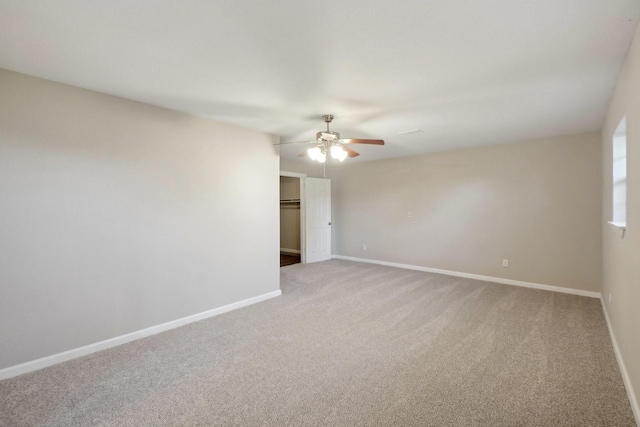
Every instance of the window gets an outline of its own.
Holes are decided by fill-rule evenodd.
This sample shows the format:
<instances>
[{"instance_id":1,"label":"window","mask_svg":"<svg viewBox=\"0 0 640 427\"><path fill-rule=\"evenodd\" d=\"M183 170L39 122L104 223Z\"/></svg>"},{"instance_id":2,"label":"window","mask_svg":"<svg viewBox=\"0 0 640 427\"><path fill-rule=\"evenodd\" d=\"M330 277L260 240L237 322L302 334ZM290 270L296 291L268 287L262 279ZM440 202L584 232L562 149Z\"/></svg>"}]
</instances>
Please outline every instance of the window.
<instances>
[{"instance_id":1,"label":"window","mask_svg":"<svg viewBox=\"0 0 640 427\"><path fill-rule=\"evenodd\" d=\"M620 227L626 227L626 222L627 168L626 151L626 118L623 118L613 136L613 212L612 225Z\"/></svg>"}]
</instances>

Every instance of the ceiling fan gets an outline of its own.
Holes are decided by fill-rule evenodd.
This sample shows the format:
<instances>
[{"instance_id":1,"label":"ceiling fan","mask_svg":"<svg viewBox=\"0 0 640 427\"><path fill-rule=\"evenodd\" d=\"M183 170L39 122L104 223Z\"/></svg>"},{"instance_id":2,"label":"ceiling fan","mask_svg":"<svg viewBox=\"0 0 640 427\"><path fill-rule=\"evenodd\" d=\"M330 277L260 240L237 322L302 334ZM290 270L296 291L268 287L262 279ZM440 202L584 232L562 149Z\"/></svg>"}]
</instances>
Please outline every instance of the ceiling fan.
<instances>
[{"instance_id":1,"label":"ceiling fan","mask_svg":"<svg viewBox=\"0 0 640 427\"><path fill-rule=\"evenodd\" d=\"M359 156L359 153L353 150L346 145L351 144L361 144L384 145L384 141L377 139L341 139L340 133L330 131L330 124L335 116L331 115L324 115L322 117L327 127L326 131L317 132L315 141L306 141L286 143L281 144L295 144L300 143L313 144L315 145L299 155L299 157L308 156L313 160L324 163L329 153L332 157L342 162L347 157L354 157Z\"/></svg>"}]
</instances>

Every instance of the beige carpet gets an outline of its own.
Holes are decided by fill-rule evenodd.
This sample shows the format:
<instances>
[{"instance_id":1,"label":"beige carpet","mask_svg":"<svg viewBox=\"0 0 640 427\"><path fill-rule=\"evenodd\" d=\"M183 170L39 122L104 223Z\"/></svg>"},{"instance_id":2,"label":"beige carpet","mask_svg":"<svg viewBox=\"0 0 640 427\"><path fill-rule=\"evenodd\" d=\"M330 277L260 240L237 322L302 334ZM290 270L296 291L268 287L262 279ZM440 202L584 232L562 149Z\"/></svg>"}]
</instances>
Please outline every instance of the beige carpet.
<instances>
[{"instance_id":1,"label":"beige carpet","mask_svg":"<svg viewBox=\"0 0 640 427\"><path fill-rule=\"evenodd\" d=\"M469 426L635 426L598 300L589 298L338 260L308 265L298 264L282 268L282 296L262 303L0 383L0 426Z\"/></svg>"}]
</instances>

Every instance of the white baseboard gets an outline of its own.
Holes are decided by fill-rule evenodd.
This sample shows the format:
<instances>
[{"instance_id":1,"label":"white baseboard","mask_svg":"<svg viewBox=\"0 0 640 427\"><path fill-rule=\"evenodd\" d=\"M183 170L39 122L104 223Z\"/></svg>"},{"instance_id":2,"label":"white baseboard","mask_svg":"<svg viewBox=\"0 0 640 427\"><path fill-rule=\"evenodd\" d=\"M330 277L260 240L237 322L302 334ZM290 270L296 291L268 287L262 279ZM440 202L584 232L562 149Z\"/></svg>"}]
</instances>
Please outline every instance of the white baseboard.
<instances>
[{"instance_id":1,"label":"white baseboard","mask_svg":"<svg viewBox=\"0 0 640 427\"><path fill-rule=\"evenodd\" d=\"M0 370L0 380L7 379L73 359L149 336L212 317L260 302L281 295L281 290L275 291L230 304L193 315L161 324L116 337L42 358L6 368Z\"/></svg>"},{"instance_id":2,"label":"white baseboard","mask_svg":"<svg viewBox=\"0 0 640 427\"><path fill-rule=\"evenodd\" d=\"M460 277L510 285L551 291L577 295L595 298L600 298L602 295L598 292L553 286L522 281L474 274L447 270L390 262L367 259L338 255L332 255L333 258L388 266L407 269Z\"/></svg>"},{"instance_id":3,"label":"white baseboard","mask_svg":"<svg viewBox=\"0 0 640 427\"><path fill-rule=\"evenodd\" d=\"M627 393L635 419L637 425L640 426L640 405L638 401L625 364L620 352L614 332L612 328L604 300L601 298L602 307L612 343L614 351Z\"/></svg>"},{"instance_id":4,"label":"white baseboard","mask_svg":"<svg viewBox=\"0 0 640 427\"><path fill-rule=\"evenodd\" d=\"M293 249L284 248L280 248L280 252L283 253L301 254L301 250Z\"/></svg>"}]
</instances>

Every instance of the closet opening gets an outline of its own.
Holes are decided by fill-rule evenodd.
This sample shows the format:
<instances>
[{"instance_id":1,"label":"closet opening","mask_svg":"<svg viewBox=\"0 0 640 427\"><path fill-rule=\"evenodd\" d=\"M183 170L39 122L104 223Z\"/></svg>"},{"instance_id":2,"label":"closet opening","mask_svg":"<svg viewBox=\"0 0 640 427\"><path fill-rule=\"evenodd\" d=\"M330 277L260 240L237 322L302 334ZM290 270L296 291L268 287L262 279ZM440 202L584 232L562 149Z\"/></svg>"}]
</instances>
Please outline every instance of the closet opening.
<instances>
[{"instance_id":1,"label":"closet opening","mask_svg":"<svg viewBox=\"0 0 640 427\"><path fill-rule=\"evenodd\" d=\"M304 262L304 256L303 252L304 244L303 219L303 204L301 199L303 180L306 175L293 173L281 172L280 177L280 265L281 267L298 263Z\"/></svg>"}]
</instances>

